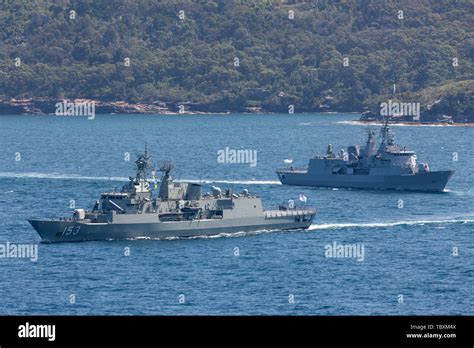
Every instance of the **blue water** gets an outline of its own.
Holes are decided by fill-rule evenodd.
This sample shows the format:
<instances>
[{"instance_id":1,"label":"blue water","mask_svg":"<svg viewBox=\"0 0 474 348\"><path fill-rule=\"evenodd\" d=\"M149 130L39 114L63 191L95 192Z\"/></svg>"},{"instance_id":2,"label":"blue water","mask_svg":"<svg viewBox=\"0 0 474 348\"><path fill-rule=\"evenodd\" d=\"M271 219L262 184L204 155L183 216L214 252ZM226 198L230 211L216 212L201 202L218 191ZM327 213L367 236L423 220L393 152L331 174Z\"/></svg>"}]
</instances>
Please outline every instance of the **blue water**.
<instances>
[{"instance_id":1,"label":"blue water","mask_svg":"<svg viewBox=\"0 0 474 348\"><path fill-rule=\"evenodd\" d=\"M452 169L456 171L445 192L438 194L321 189L279 186L274 170L283 165L283 159L293 156L296 165L305 164L310 155L324 152L327 144L332 143L336 149L365 140L367 127L343 122L354 119L358 115L230 115L130 116L97 116L94 121L79 117L23 116L0 116L0 243L40 243L40 238L25 219L32 217L53 217L68 214L70 200L76 200L76 206L90 208L100 192L121 185L133 171L132 162L124 161L124 153L129 152L133 159L146 142L155 159L174 159L176 179L206 180L222 187L246 188L262 197L267 208L304 194L319 212L309 231L293 232L265 232L244 236L174 240L40 244L38 262L27 259L0 258L0 314L248 314L337 315L474 314L473 304L474 246L472 233L474 226L474 193L472 174L474 170L473 127L395 127L397 142L417 151L419 160L429 162L432 170ZM257 150L257 166L217 163L217 151L225 148ZM334 242L341 244L356 243L364 245L364 260L325 257L325 246ZM125 247L130 247L131 256L124 256ZM453 161L453 152L458 153L458 161ZM453 247L458 249L458 256L453 256ZM398 208L399 200L403 200L403 208ZM73 293L76 303L69 303Z\"/></svg>"}]
</instances>

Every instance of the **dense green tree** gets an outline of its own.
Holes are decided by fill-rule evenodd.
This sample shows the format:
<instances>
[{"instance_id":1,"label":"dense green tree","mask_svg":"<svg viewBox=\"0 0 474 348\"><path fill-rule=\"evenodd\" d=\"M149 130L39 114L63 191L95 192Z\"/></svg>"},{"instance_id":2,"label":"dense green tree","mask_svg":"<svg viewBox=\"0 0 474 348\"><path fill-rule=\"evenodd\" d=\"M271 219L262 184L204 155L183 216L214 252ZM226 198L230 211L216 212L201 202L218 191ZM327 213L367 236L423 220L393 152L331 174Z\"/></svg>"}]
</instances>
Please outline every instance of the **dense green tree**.
<instances>
[{"instance_id":1,"label":"dense green tree","mask_svg":"<svg viewBox=\"0 0 474 348\"><path fill-rule=\"evenodd\" d=\"M334 0L304 1L239 1L71 0L1 0L0 5L0 91L1 98L44 97L78 97L139 102L189 102L217 110L243 110L245 106L263 106L271 110L286 111L289 103L295 104L298 111L323 110L362 110L367 105L389 94L395 82L399 91L415 93L427 87L472 80L474 48L473 27L474 4L471 0L367 1ZM16 58L21 58L21 65L15 65ZM348 66L342 65L347 57Z\"/></svg>"}]
</instances>

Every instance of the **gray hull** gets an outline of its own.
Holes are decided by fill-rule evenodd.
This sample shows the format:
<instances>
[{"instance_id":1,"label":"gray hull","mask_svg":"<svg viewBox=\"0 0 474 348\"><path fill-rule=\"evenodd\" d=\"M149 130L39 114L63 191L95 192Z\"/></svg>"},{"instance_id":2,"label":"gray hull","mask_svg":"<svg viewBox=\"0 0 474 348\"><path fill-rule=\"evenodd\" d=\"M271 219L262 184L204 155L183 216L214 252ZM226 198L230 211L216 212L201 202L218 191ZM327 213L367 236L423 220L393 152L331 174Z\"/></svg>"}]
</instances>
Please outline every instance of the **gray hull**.
<instances>
[{"instance_id":1,"label":"gray hull","mask_svg":"<svg viewBox=\"0 0 474 348\"><path fill-rule=\"evenodd\" d=\"M438 192L443 191L448 181L453 174L453 171L444 171L422 172L411 175L361 175L335 174L331 175L325 174L310 174L305 171L278 170L277 173L282 184L302 186L365 189L392 190L424 191L431 192Z\"/></svg>"},{"instance_id":2,"label":"gray hull","mask_svg":"<svg viewBox=\"0 0 474 348\"><path fill-rule=\"evenodd\" d=\"M119 240L143 238L158 239L162 238L187 237L213 235L224 233L249 232L263 230L282 230L305 229L309 227L315 215L308 215L303 218L299 216L277 216L278 212L272 217L254 217L245 219L207 220L202 220L167 222L139 223L91 223L69 220L29 220L44 242L67 242L101 240Z\"/></svg>"}]
</instances>

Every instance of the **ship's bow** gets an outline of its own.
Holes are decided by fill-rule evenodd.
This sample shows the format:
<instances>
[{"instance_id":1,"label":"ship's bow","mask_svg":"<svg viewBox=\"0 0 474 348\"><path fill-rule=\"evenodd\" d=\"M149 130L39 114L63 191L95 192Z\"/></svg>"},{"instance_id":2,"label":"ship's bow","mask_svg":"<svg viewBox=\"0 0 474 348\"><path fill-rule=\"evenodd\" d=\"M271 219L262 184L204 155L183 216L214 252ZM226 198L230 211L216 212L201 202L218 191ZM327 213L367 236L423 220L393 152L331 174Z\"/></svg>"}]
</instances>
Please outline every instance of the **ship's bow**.
<instances>
[{"instance_id":1,"label":"ship's bow","mask_svg":"<svg viewBox=\"0 0 474 348\"><path fill-rule=\"evenodd\" d=\"M28 221L37 232L41 238L43 242L56 242L60 240L59 236L63 235L63 231L67 228L68 224L66 221L45 220L35 219L29 219Z\"/></svg>"}]
</instances>

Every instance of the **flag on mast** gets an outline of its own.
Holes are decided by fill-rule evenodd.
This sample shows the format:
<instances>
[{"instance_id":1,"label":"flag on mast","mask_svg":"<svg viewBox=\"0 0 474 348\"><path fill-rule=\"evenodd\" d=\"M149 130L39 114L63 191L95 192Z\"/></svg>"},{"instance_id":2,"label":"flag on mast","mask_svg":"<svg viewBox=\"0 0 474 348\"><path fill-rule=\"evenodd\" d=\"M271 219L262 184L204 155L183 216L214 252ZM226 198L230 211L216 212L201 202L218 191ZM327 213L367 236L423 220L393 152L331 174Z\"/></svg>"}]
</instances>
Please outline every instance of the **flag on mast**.
<instances>
[{"instance_id":1,"label":"flag on mast","mask_svg":"<svg viewBox=\"0 0 474 348\"><path fill-rule=\"evenodd\" d=\"M153 181L154 185L154 189L158 189L157 179L156 172L154 171L152 171Z\"/></svg>"},{"instance_id":2,"label":"flag on mast","mask_svg":"<svg viewBox=\"0 0 474 348\"><path fill-rule=\"evenodd\" d=\"M300 194L299 196L299 200L305 203L307 202L307 198L304 194Z\"/></svg>"}]
</instances>

